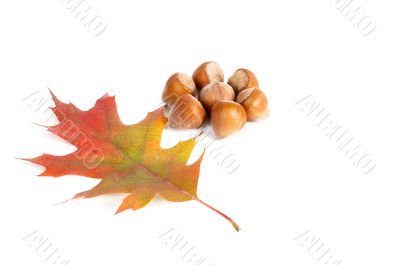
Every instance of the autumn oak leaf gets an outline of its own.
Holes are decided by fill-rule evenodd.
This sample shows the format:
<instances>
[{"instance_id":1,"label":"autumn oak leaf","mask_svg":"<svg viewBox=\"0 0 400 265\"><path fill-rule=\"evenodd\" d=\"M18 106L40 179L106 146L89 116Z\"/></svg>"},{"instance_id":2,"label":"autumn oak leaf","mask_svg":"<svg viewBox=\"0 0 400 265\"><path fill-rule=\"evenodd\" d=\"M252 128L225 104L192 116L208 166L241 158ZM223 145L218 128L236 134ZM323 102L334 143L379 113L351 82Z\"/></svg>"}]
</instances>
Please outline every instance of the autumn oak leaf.
<instances>
[{"instance_id":1,"label":"autumn oak leaf","mask_svg":"<svg viewBox=\"0 0 400 265\"><path fill-rule=\"evenodd\" d=\"M70 103L66 104L62 102L50 91L55 105L51 109L59 121L58 125L46 127L48 130L76 147L73 153L62 156L44 154L38 157L26 160L45 167L45 171L39 175L57 177L68 175L78 175L91 178L100 179L99 183L91 189L77 194L73 198L88 198L105 194L120 193L127 194L116 212L116 214L128 209L137 210L145 206L157 195L168 201L179 202L194 200L214 211L230 222L237 231L241 228L229 217L198 198L197 190L200 167L204 153L192 165L186 165L196 143L196 137L180 142L171 148L165 149L160 147L162 131L167 122L163 107L149 113L146 118L137 124L127 125L123 124L119 117L114 96L105 95L96 102L95 106L87 111L82 111Z\"/></svg>"}]
</instances>

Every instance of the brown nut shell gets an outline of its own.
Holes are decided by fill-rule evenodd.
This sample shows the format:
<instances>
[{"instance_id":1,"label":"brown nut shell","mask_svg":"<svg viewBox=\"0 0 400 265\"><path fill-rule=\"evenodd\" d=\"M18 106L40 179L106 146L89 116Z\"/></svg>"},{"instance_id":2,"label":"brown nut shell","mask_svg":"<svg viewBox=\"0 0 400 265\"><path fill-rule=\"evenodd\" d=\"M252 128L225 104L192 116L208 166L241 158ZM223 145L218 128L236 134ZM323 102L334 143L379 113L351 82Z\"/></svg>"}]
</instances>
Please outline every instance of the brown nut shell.
<instances>
[{"instance_id":1,"label":"brown nut shell","mask_svg":"<svg viewBox=\"0 0 400 265\"><path fill-rule=\"evenodd\" d=\"M266 97L264 93L260 89L256 88L249 88L240 92L238 96L236 101L242 105L246 111L247 115L247 121L255 121L263 119L267 117L268 113L268 102Z\"/></svg>"},{"instance_id":2,"label":"brown nut shell","mask_svg":"<svg viewBox=\"0 0 400 265\"><path fill-rule=\"evenodd\" d=\"M228 79L228 84L234 89L236 93L238 93L247 88L255 87L259 87L259 83L254 73L251 71L247 69L242 68L237 70L236 70L232 76Z\"/></svg>"},{"instance_id":3,"label":"brown nut shell","mask_svg":"<svg viewBox=\"0 0 400 265\"><path fill-rule=\"evenodd\" d=\"M212 107L216 102L226 100L230 101L234 101L235 97L235 93L232 87L227 84L220 82L215 82L217 83L212 83L205 86L200 92L199 99L203 106L207 111L210 111Z\"/></svg>"},{"instance_id":4,"label":"brown nut shell","mask_svg":"<svg viewBox=\"0 0 400 265\"><path fill-rule=\"evenodd\" d=\"M206 112L200 102L194 97L190 94L183 94L182 96L178 97L172 106L169 112L169 119L168 123L170 127L180 129L190 129L199 128L204 122L206 118Z\"/></svg>"},{"instance_id":5,"label":"brown nut shell","mask_svg":"<svg viewBox=\"0 0 400 265\"><path fill-rule=\"evenodd\" d=\"M183 73L178 72L178 73L173 74L167 81L164 88L162 95L162 99L165 103L169 104L173 104L178 97L184 94L189 94L194 95L196 90L196 87L194 82L191 77Z\"/></svg>"},{"instance_id":6,"label":"brown nut shell","mask_svg":"<svg viewBox=\"0 0 400 265\"><path fill-rule=\"evenodd\" d=\"M206 62L200 65L194 72L192 76L193 79L198 90L200 90L207 85L211 83L218 82L223 82L224 80L224 76L223 71L219 64L215 62L211 61L210 62Z\"/></svg>"},{"instance_id":7,"label":"brown nut shell","mask_svg":"<svg viewBox=\"0 0 400 265\"><path fill-rule=\"evenodd\" d=\"M222 138L226 137L233 133L242 129L246 122L247 117L246 116L246 112L244 108L239 104L235 102L229 101L220 101L215 103L212 109L211 116L211 124L214 132L217 137Z\"/></svg>"}]
</instances>

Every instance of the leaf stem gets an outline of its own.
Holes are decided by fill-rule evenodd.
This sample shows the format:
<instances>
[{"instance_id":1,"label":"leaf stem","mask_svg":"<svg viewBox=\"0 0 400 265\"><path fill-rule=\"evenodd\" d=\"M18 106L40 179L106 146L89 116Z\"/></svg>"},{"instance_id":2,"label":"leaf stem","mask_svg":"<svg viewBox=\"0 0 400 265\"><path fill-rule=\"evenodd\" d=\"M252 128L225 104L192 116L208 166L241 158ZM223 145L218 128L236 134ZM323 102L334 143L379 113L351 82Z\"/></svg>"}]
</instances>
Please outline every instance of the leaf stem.
<instances>
[{"instance_id":1,"label":"leaf stem","mask_svg":"<svg viewBox=\"0 0 400 265\"><path fill-rule=\"evenodd\" d=\"M225 214L218 210L213 207L200 199L196 197L195 200L202 204L213 211L220 215L224 218L230 222L237 232L241 231L240 230L240 228L238 224L231 218Z\"/></svg>"},{"instance_id":2,"label":"leaf stem","mask_svg":"<svg viewBox=\"0 0 400 265\"><path fill-rule=\"evenodd\" d=\"M179 192L184 194L194 200L202 204L213 211L217 213L224 218L230 222L237 232L239 232L240 228L238 224L231 218L225 214L198 198L198 197L191 194L185 190L182 189L182 188L175 185L168 180L162 178L141 164L136 164L137 166L146 171L159 180L162 181L171 187Z\"/></svg>"}]
</instances>

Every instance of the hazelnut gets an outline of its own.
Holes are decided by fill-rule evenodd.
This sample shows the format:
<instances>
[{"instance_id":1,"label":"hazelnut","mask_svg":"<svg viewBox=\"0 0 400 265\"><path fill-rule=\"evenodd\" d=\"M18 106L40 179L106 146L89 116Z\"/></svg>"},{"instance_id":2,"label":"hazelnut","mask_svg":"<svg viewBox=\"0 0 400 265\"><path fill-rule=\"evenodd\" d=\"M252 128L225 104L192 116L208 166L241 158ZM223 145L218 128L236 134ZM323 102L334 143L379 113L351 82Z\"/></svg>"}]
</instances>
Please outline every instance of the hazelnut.
<instances>
[{"instance_id":1,"label":"hazelnut","mask_svg":"<svg viewBox=\"0 0 400 265\"><path fill-rule=\"evenodd\" d=\"M247 88L254 87L258 87L259 85L258 81L254 73L247 69L243 69L243 68L235 71L233 75L228 79L228 84L234 89L236 93L238 93Z\"/></svg>"},{"instance_id":2,"label":"hazelnut","mask_svg":"<svg viewBox=\"0 0 400 265\"><path fill-rule=\"evenodd\" d=\"M211 83L218 82L223 82L224 80L224 75L222 69L218 63L211 61L210 62L206 62L200 65L194 72L192 76L193 79L198 90L200 90L205 86Z\"/></svg>"},{"instance_id":3,"label":"hazelnut","mask_svg":"<svg viewBox=\"0 0 400 265\"><path fill-rule=\"evenodd\" d=\"M210 111L214 103L218 102L223 100L234 101L235 97L235 93L232 87L227 84L220 82L216 82L218 83L212 83L205 86L200 92L199 99L202 104L207 111Z\"/></svg>"},{"instance_id":4,"label":"hazelnut","mask_svg":"<svg viewBox=\"0 0 400 265\"><path fill-rule=\"evenodd\" d=\"M194 97L190 94L184 94L176 99L170 110L169 115L169 126L173 128L184 129L191 129L198 128L202 125L206 118L206 113L203 107L199 101Z\"/></svg>"},{"instance_id":5,"label":"hazelnut","mask_svg":"<svg viewBox=\"0 0 400 265\"><path fill-rule=\"evenodd\" d=\"M169 104L173 104L176 99L180 96L187 93L193 95L195 94L196 88L194 82L191 77L183 73L177 73L173 74L167 81L162 94L162 99L165 103Z\"/></svg>"},{"instance_id":6,"label":"hazelnut","mask_svg":"<svg viewBox=\"0 0 400 265\"><path fill-rule=\"evenodd\" d=\"M222 138L227 136L235 132L240 130L245 124L247 118L245 109L239 104L235 102L229 101L220 101L215 103L212 109L211 116L211 124L215 134L217 137Z\"/></svg>"},{"instance_id":7,"label":"hazelnut","mask_svg":"<svg viewBox=\"0 0 400 265\"><path fill-rule=\"evenodd\" d=\"M242 105L246 111L248 121L253 121L260 120L266 117L268 113L268 102L266 97L264 93L260 89L256 88L248 88L241 91L237 97L236 101Z\"/></svg>"}]
</instances>

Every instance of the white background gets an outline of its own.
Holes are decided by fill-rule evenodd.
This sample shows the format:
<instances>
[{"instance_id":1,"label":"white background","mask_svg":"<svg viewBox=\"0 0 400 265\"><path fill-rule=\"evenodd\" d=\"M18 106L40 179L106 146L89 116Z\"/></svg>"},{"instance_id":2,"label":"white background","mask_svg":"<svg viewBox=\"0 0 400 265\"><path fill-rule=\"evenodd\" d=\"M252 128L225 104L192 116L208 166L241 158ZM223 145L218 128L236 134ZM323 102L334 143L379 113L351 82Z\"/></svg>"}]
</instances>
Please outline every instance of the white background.
<instances>
[{"instance_id":1,"label":"white background","mask_svg":"<svg viewBox=\"0 0 400 265\"><path fill-rule=\"evenodd\" d=\"M377 29L365 38L329 0L235 1L185 1L181 0L119 1L87 0L90 6L104 18L107 28L100 36L95 36L71 12L63 1L27 1L2 1L0 9L0 87L2 92L0 141L1 187L0 264L52 264L23 238L36 231L45 237L74 265L99 264L196 264L180 260L182 253L171 249L159 236L173 228L210 264L324 264L294 238L309 230L345 264L399 264L398 241L400 237L399 145L399 31L400 21L398 1L380 0L358 0L357 4L375 21ZM69 101L86 110L105 92L115 95L122 120L127 124L141 120L147 112L158 107L163 86L170 74L180 71L190 74L202 61L213 60L221 63L227 77L238 67L247 67L255 72L270 102L271 116L260 123L248 124L242 131L217 143L225 146L240 161L240 169L229 175L209 156L202 164L198 191L200 198L227 213L241 225L242 230L238 233L222 218L196 202L172 203L156 200L142 210L113 215L123 196L107 196L55 205L90 187L98 181L81 177L45 178L36 177L44 168L14 158L38 156L43 152L62 155L74 149L33 123L43 124L47 116L29 107L24 99L36 91L48 99L47 86L63 101ZM369 174L363 174L294 103L311 94L373 157L377 167ZM188 132L166 132L162 145L169 146L187 137ZM193 155L199 155L199 147Z\"/></svg>"}]
</instances>

